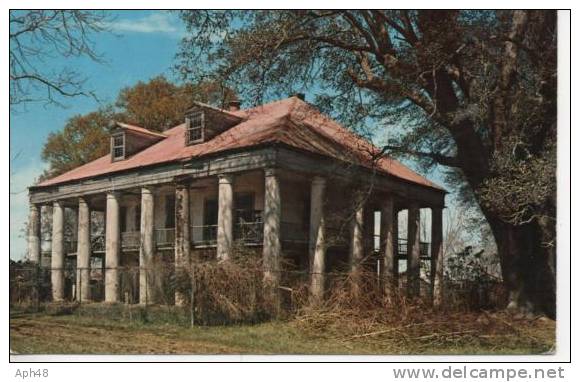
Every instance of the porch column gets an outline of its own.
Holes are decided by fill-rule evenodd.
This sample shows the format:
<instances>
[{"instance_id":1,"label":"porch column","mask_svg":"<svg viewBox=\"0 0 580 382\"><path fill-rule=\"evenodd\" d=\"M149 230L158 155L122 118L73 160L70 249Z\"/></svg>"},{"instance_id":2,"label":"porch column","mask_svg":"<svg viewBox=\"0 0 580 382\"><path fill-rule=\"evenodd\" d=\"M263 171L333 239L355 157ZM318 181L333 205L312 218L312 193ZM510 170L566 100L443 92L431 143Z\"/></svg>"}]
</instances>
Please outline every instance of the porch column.
<instances>
[{"instance_id":1,"label":"porch column","mask_svg":"<svg viewBox=\"0 0 580 382\"><path fill-rule=\"evenodd\" d=\"M420 229L419 231L420 224L420 211L418 205L414 203L408 208L408 221L407 256L407 292L410 297L420 297Z\"/></svg>"},{"instance_id":2,"label":"porch column","mask_svg":"<svg viewBox=\"0 0 580 382\"><path fill-rule=\"evenodd\" d=\"M312 297L316 300L320 300L323 298L325 277L325 255L326 251L325 234L324 202L325 194L326 180L321 177L315 177L312 182L311 187L311 200L310 221L309 244L309 251L311 267L311 289Z\"/></svg>"},{"instance_id":3,"label":"porch column","mask_svg":"<svg viewBox=\"0 0 580 382\"><path fill-rule=\"evenodd\" d=\"M90 244L90 209L85 199L79 197L78 214L77 262L77 276L76 280L77 300L80 301L85 302L90 300L90 257L91 253Z\"/></svg>"},{"instance_id":4,"label":"porch column","mask_svg":"<svg viewBox=\"0 0 580 382\"><path fill-rule=\"evenodd\" d=\"M40 264L40 250L41 252L40 243L40 227L41 223L40 218L41 217L40 208L38 205L31 203L29 212L28 235L28 260L33 263Z\"/></svg>"},{"instance_id":5,"label":"porch column","mask_svg":"<svg viewBox=\"0 0 580 382\"><path fill-rule=\"evenodd\" d=\"M181 282L185 282L185 276L188 270L186 268L189 262L190 250L189 207L189 186L185 183L180 183L176 185L175 209L175 263L177 279ZM177 290L175 291L175 305L182 306L185 304L187 297Z\"/></svg>"},{"instance_id":6,"label":"porch column","mask_svg":"<svg viewBox=\"0 0 580 382\"><path fill-rule=\"evenodd\" d=\"M442 248L442 207L434 207L431 214L432 218L431 227L431 274L432 296L433 304L435 307L440 306L443 302L443 289L444 263Z\"/></svg>"},{"instance_id":7,"label":"porch column","mask_svg":"<svg viewBox=\"0 0 580 382\"><path fill-rule=\"evenodd\" d=\"M53 203L53 213L52 236L51 270L52 298L55 302L64 300L64 206L58 201Z\"/></svg>"},{"instance_id":8,"label":"porch column","mask_svg":"<svg viewBox=\"0 0 580 382\"><path fill-rule=\"evenodd\" d=\"M263 250L264 276L265 280L277 286L279 279L279 259L281 255L280 230L281 220L281 197L279 181L275 168L265 169L265 185L264 208L264 215L263 219L264 227Z\"/></svg>"},{"instance_id":9,"label":"porch column","mask_svg":"<svg viewBox=\"0 0 580 382\"><path fill-rule=\"evenodd\" d=\"M106 243L105 258L105 302L119 302L119 282L118 271L120 251L119 196L117 192L109 192L106 198L106 224L105 239Z\"/></svg>"},{"instance_id":10,"label":"porch column","mask_svg":"<svg viewBox=\"0 0 580 382\"><path fill-rule=\"evenodd\" d=\"M350 254L349 259L351 272L356 272L359 268L364 257L363 229L364 219L364 197L358 193L353 200L353 209L354 213L351 225L351 237Z\"/></svg>"},{"instance_id":11,"label":"porch column","mask_svg":"<svg viewBox=\"0 0 580 382\"><path fill-rule=\"evenodd\" d=\"M219 175L218 204L218 216L217 239L217 257L221 262L229 259L233 241L233 175L227 174Z\"/></svg>"},{"instance_id":12,"label":"porch column","mask_svg":"<svg viewBox=\"0 0 580 382\"><path fill-rule=\"evenodd\" d=\"M146 304L152 302L153 298L152 289L153 281L152 262L155 248L154 245L154 196L151 189L147 187L142 187L141 192L141 205L140 228L140 234L141 238L140 242L139 265L140 269L139 274L139 300L141 304Z\"/></svg>"},{"instance_id":13,"label":"porch column","mask_svg":"<svg viewBox=\"0 0 580 382\"><path fill-rule=\"evenodd\" d=\"M383 275L385 296L390 300L396 292L396 277L395 272L398 271L395 265L398 261L395 256L394 222L394 203L392 195L387 195L382 203L381 210L381 223L380 228L381 252L383 260Z\"/></svg>"}]
</instances>

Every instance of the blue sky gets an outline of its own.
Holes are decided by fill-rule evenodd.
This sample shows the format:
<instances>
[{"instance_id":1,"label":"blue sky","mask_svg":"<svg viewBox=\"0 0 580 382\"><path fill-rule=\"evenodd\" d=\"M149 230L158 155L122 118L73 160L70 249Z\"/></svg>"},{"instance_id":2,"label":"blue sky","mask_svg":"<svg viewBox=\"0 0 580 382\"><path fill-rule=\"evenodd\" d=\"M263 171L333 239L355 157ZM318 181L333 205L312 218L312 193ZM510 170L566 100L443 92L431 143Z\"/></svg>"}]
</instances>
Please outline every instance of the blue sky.
<instances>
[{"instance_id":1,"label":"blue sky","mask_svg":"<svg viewBox=\"0 0 580 382\"><path fill-rule=\"evenodd\" d=\"M94 38L96 50L101 53L105 62L99 63L86 59L66 59L58 58L46 63L57 71L65 67L74 69L87 78L86 89L93 90L102 103L114 101L120 89L163 73L169 78L173 78L172 67L180 39L184 32L182 24L175 13L156 11L113 11L114 19L109 25L111 32L98 35ZM11 159L10 178L10 258L20 259L26 251L26 242L22 230L27 220L28 208L27 188L42 172L45 166L41 159L42 147L49 133L60 130L69 118L76 114L82 114L95 110L101 105L92 98L77 97L65 100L66 108L50 105L37 104L27 105L26 109L11 111L10 120L10 155Z\"/></svg>"},{"instance_id":2,"label":"blue sky","mask_svg":"<svg viewBox=\"0 0 580 382\"><path fill-rule=\"evenodd\" d=\"M109 25L111 32L98 35L94 38L96 50L101 53L105 62L98 63L88 59L67 59L57 58L45 64L56 72L65 68L72 68L87 78L86 89L94 91L102 104L114 101L120 89L162 74L170 79L174 79L174 74L171 69L178 49L180 39L185 31L177 14L164 11L117 11L112 13L114 19ZM10 180L10 258L19 259L25 255L26 241L23 231L28 216L28 202L27 187L34 183L45 167L41 159L41 151L48 134L62 129L68 119L77 114L83 114L97 109L101 104L92 98L77 97L65 100L66 108L50 105L37 104L29 105L23 110L11 111L10 138L11 173ZM436 172L428 177L441 185L444 184ZM306 91L308 99L314 96ZM448 197L448 206L452 198Z\"/></svg>"}]
</instances>

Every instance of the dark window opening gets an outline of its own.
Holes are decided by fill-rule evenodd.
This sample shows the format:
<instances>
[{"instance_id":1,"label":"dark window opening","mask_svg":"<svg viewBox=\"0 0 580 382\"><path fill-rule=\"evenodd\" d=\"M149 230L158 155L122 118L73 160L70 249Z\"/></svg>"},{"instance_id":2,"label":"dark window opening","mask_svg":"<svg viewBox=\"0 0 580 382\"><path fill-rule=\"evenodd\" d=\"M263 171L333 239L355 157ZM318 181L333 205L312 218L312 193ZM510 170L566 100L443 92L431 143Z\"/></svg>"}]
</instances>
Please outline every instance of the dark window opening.
<instances>
[{"instance_id":1,"label":"dark window opening","mask_svg":"<svg viewBox=\"0 0 580 382\"><path fill-rule=\"evenodd\" d=\"M259 214L254 210L254 193L240 193L234 195L235 222L239 223L242 222L252 222L256 221L260 217L256 216Z\"/></svg>"},{"instance_id":2,"label":"dark window opening","mask_svg":"<svg viewBox=\"0 0 580 382\"><path fill-rule=\"evenodd\" d=\"M166 195L165 200L165 228L175 228L175 195Z\"/></svg>"},{"instance_id":3,"label":"dark window opening","mask_svg":"<svg viewBox=\"0 0 580 382\"><path fill-rule=\"evenodd\" d=\"M217 228L216 228L218 221L218 204L217 199L207 199L204 201L203 222L203 231L202 233L203 241L209 242L217 239Z\"/></svg>"},{"instance_id":4,"label":"dark window opening","mask_svg":"<svg viewBox=\"0 0 580 382\"><path fill-rule=\"evenodd\" d=\"M140 231L140 227L141 221L140 223L141 213L141 207L139 206L138 205L135 209L135 217L134 215L135 221L135 227L136 227L135 231Z\"/></svg>"},{"instance_id":5,"label":"dark window opening","mask_svg":"<svg viewBox=\"0 0 580 382\"><path fill-rule=\"evenodd\" d=\"M306 195L303 200L302 223L302 228L307 229L309 228L310 224L310 203L311 205L310 196Z\"/></svg>"},{"instance_id":6,"label":"dark window opening","mask_svg":"<svg viewBox=\"0 0 580 382\"><path fill-rule=\"evenodd\" d=\"M127 208L125 207L120 207L119 214L120 212L120 231L122 232L126 232L126 224L127 212Z\"/></svg>"}]
</instances>

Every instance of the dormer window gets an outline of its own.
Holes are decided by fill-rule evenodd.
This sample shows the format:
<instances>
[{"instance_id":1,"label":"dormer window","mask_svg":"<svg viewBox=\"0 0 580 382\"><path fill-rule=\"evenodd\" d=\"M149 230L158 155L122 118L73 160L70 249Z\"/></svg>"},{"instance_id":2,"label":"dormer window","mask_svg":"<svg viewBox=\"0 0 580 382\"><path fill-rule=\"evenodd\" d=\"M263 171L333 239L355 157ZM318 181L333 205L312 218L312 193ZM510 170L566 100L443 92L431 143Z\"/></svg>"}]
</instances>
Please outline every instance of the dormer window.
<instances>
[{"instance_id":1,"label":"dormer window","mask_svg":"<svg viewBox=\"0 0 580 382\"><path fill-rule=\"evenodd\" d=\"M205 116L203 111L195 111L188 116L186 120L187 126L187 140L188 144L191 144L201 142L204 140L205 120Z\"/></svg>"},{"instance_id":2,"label":"dormer window","mask_svg":"<svg viewBox=\"0 0 580 382\"><path fill-rule=\"evenodd\" d=\"M124 133L120 133L112 136L111 150L112 158L113 161L122 160L125 158L125 137Z\"/></svg>"}]
</instances>

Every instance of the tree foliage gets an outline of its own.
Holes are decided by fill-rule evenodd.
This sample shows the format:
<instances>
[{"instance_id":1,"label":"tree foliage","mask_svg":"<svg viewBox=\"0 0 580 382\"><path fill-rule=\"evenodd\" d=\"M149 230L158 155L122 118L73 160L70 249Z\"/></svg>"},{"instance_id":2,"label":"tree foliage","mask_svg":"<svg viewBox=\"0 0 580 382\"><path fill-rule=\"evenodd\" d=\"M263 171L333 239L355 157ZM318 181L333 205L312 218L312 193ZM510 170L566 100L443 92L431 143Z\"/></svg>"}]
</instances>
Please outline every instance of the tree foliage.
<instances>
[{"instance_id":1,"label":"tree foliage","mask_svg":"<svg viewBox=\"0 0 580 382\"><path fill-rule=\"evenodd\" d=\"M414 156L426 167L440 165L466 202L476 202L491 227L501 259L503 276L510 291L510 307L554 313L555 270L553 266L555 234L556 93L557 87L556 62L557 31L555 11L471 11L291 10L287 11L183 11L181 15L190 34L183 40L177 67L185 79L214 78L240 90L243 96L256 101L301 89L319 89L314 103L356 129L373 122L386 128L394 125L406 133L385 145L385 151L392 154Z\"/></svg>"},{"instance_id":2,"label":"tree foliage","mask_svg":"<svg viewBox=\"0 0 580 382\"><path fill-rule=\"evenodd\" d=\"M100 110L83 115L77 115L70 118L62 130L57 132L50 133L44 146L42 152L42 159L49 164L49 169L45 171L41 178L48 178L63 173L104 155L109 151L109 128L114 115L113 111L109 108Z\"/></svg>"},{"instance_id":3,"label":"tree foliage","mask_svg":"<svg viewBox=\"0 0 580 382\"><path fill-rule=\"evenodd\" d=\"M177 85L168 81L164 76L158 76L147 82L139 82L133 86L122 89L115 104L122 112L122 117L126 123L130 123L153 130L161 131L179 124L183 122L184 113L191 105L194 100L219 106L223 105L236 96L231 90L220 88L217 83L208 83Z\"/></svg>"}]
</instances>

